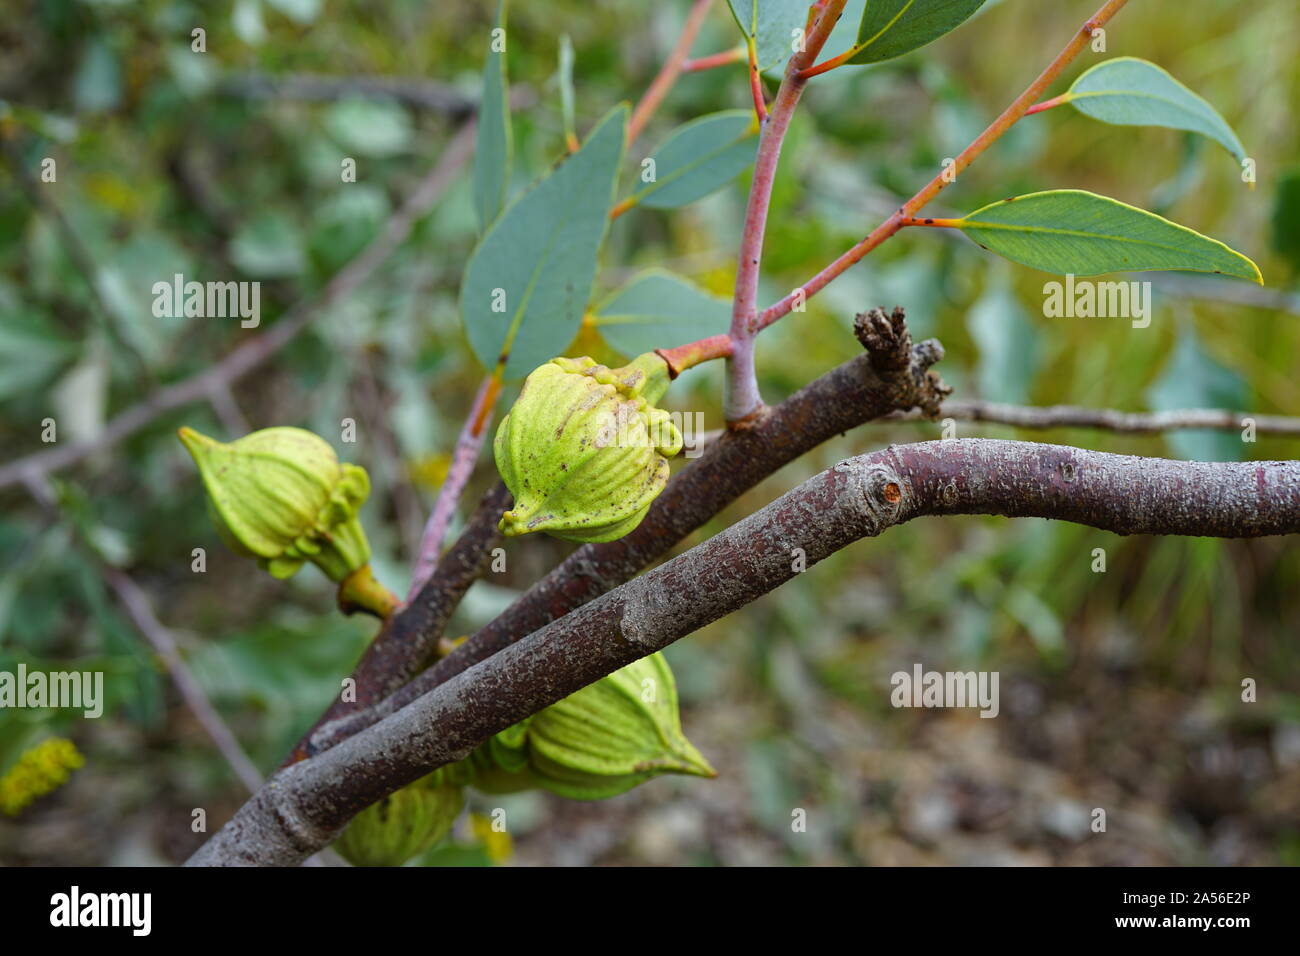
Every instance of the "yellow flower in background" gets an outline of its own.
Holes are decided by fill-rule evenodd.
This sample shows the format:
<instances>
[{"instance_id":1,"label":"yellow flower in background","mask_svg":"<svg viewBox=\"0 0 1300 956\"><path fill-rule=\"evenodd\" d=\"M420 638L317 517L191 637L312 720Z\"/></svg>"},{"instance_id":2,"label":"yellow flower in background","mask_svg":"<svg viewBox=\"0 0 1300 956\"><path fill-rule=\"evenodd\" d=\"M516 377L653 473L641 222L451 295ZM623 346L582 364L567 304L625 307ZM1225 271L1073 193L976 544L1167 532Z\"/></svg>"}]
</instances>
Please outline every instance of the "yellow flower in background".
<instances>
[{"instance_id":1,"label":"yellow flower in background","mask_svg":"<svg viewBox=\"0 0 1300 956\"><path fill-rule=\"evenodd\" d=\"M38 798L51 792L67 782L72 771L84 765L85 760L70 739L56 737L49 739L22 753L17 762L0 780L0 812L10 816L16 815Z\"/></svg>"},{"instance_id":2,"label":"yellow flower in background","mask_svg":"<svg viewBox=\"0 0 1300 956\"><path fill-rule=\"evenodd\" d=\"M498 865L507 861L513 856L513 840L507 831L494 829L492 818L484 814L470 813L471 833L479 840L491 862Z\"/></svg>"}]
</instances>

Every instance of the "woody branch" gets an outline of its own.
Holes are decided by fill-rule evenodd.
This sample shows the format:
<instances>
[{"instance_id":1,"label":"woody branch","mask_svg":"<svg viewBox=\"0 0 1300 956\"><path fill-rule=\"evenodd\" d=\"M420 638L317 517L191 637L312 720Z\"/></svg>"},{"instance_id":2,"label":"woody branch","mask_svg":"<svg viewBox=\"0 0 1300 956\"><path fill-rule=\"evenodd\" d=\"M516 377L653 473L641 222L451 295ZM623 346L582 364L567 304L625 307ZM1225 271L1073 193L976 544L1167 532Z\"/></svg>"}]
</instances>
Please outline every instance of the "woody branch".
<instances>
[{"instance_id":1,"label":"woody branch","mask_svg":"<svg viewBox=\"0 0 1300 956\"><path fill-rule=\"evenodd\" d=\"M984 439L958 439L898 446L843 461L707 541L615 589L461 673L385 719L314 758L282 770L189 860L189 865L293 865L329 843L352 816L379 798L466 754L485 739L633 661L653 653L781 585L797 573L796 548L808 567L859 539L925 515L981 514L1062 519L1114 532L1239 537L1300 532L1300 462L1205 463L1121 456L1064 446Z\"/></svg>"}]
</instances>

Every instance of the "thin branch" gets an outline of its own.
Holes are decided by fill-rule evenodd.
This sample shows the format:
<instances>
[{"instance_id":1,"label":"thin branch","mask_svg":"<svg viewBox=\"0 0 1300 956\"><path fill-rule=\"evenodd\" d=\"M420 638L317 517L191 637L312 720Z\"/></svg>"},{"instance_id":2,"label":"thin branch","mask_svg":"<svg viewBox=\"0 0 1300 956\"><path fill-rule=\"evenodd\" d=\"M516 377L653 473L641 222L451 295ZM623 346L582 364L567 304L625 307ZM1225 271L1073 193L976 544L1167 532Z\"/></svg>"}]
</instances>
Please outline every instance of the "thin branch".
<instances>
[{"instance_id":1,"label":"thin branch","mask_svg":"<svg viewBox=\"0 0 1300 956\"><path fill-rule=\"evenodd\" d=\"M328 723L347 719L350 715L366 711L401 688L434 658L446 625L469 587L486 571L493 550L502 540L497 526L501 513L510 506L512 498L504 485L499 482L486 493L454 546L439 561L432 575L407 605L392 616L367 648L351 674L356 699L348 700L339 695L296 745L287 762L303 759L311 754L310 740L318 728Z\"/></svg>"},{"instance_id":2,"label":"thin branch","mask_svg":"<svg viewBox=\"0 0 1300 956\"><path fill-rule=\"evenodd\" d=\"M1062 519L1114 532L1236 537L1300 533L1300 462L1201 463L1121 456L1050 444L964 439L898 446L843 461L710 539L556 621L433 690L400 711L319 756L281 771L188 861L188 865L293 865L330 842L353 815L383 796L464 755L487 738L635 660L659 650L769 592L848 544L924 515L981 514Z\"/></svg>"},{"instance_id":3,"label":"thin branch","mask_svg":"<svg viewBox=\"0 0 1300 956\"><path fill-rule=\"evenodd\" d=\"M629 146L635 141L678 77L707 14L710 0L695 0L682 31L673 49L632 114L627 129L627 142Z\"/></svg>"},{"instance_id":4,"label":"thin branch","mask_svg":"<svg viewBox=\"0 0 1300 956\"><path fill-rule=\"evenodd\" d=\"M173 635L158 619L144 591L128 575L116 568L104 567L103 576L136 626L162 660L184 701L242 783L252 792L256 792L263 782L261 775L213 706L181 655Z\"/></svg>"},{"instance_id":5,"label":"thin branch","mask_svg":"<svg viewBox=\"0 0 1300 956\"><path fill-rule=\"evenodd\" d=\"M758 315L757 328L764 328L790 312L797 298L806 301L902 228L905 220L914 215L960 175L966 168L1025 114L1038 98L1088 44L1094 30L1104 26L1125 4L1128 0L1108 0L1076 33L1065 47L1030 85L969 145L957 156L953 164L945 168L866 237L809 280Z\"/></svg>"},{"instance_id":6,"label":"thin branch","mask_svg":"<svg viewBox=\"0 0 1300 956\"><path fill-rule=\"evenodd\" d=\"M300 300L266 331L246 341L205 371L164 387L112 418L94 440L64 444L25 456L0 467L0 489L25 481L30 476L40 477L66 468L137 433L167 412L210 397L215 386L232 383L259 366L286 345L321 312L343 300L368 279L409 234L414 223L423 216L449 186L472 154L474 138L473 123L467 123L448 143L437 164L388 220L381 232L316 294Z\"/></svg>"},{"instance_id":7,"label":"thin branch","mask_svg":"<svg viewBox=\"0 0 1300 956\"><path fill-rule=\"evenodd\" d=\"M738 46L729 50L684 61L681 67L682 73L693 72L700 72L732 64L745 63L747 56L747 46Z\"/></svg>"},{"instance_id":8,"label":"thin branch","mask_svg":"<svg viewBox=\"0 0 1300 956\"><path fill-rule=\"evenodd\" d=\"M407 106L462 120L472 117L478 110L478 101L451 84L386 76L336 76L301 73L274 75L257 71L226 76L218 87L219 92L228 96L252 99L272 99L325 102L354 97L392 100ZM515 87L510 92L513 107L530 106L536 97L527 87Z\"/></svg>"},{"instance_id":9,"label":"thin branch","mask_svg":"<svg viewBox=\"0 0 1300 956\"><path fill-rule=\"evenodd\" d=\"M1087 428L1123 433L1149 434L1173 430L1198 429L1242 430L1252 424L1257 435L1300 436L1300 418L1216 409L1188 409L1141 413L1063 405L1032 407L981 401L946 401L938 415L956 420L1002 424L1029 429L1066 428ZM892 420L919 421L922 417L914 413L892 416Z\"/></svg>"},{"instance_id":10,"label":"thin branch","mask_svg":"<svg viewBox=\"0 0 1300 956\"><path fill-rule=\"evenodd\" d=\"M503 370L499 368L482 382L459 435L452 461L422 535L407 600L412 601L429 579L438 563L447 529L465 487L472 472L489 425L501 385L501 374Z\"/></svg>"},{"instance_id":11,"label":"thin branch","mask_svg":"<svg viewBox=\"0 0 1300 956\"><path fill-rule=\"evenodd\" d=\"M876 309L858 316L855 324L866 353L825 374L782 403L767 410L751 429L731 430L708 445L696 460L673 476L638 528L617 541L580 547L486 627L381 704L323 727L312 736L310 752L319 751L415 699L422 693L636 575L761 480L828 439L889 412L917 407L934 414L948 390L930 367L942 358L942 347L932 339L914 346L898 309L891 317Z\"/></svg>"},{"instance_id":12,"label":"thin branch","mask_svg":"<svg viewBox=\"0 0 1300 956\"><path fill-rule=\"evenodd\" d=\"M138 630L162 661L186 706L205 731L237 777L250 793L256 793L263 784L262 776L214 707L180 653L175 637L159 620L146 593L124 572L105 563L93 548L86 548L100 564L103 577ZM58 501L47 479L33 479L27 483L28 490L45 511L53 517L58 516Z\"/></svg>"},{"instance_id":13,"label":"thin branch","mask_svg":"<svg viewBox=\"0 0 1300 956\"><path fill-rule=\"evenodd\" d=\"M783 141L806 82L799 77L799 72L812 62L823 47L841 14L847 0L826 0L807 33L804 48L790 56L783 79L770 111L764 116L761 81L755 59L753 39L749 40L749 69L756 109L763 124L752 176L739 252L730 331L732 353L729 359L724 412L728 424L744 422L760 411L763 404L756 380L754 338L758 330L756 322L757 291L765 231L771 196Z\"/></svg>"}]
</instances>

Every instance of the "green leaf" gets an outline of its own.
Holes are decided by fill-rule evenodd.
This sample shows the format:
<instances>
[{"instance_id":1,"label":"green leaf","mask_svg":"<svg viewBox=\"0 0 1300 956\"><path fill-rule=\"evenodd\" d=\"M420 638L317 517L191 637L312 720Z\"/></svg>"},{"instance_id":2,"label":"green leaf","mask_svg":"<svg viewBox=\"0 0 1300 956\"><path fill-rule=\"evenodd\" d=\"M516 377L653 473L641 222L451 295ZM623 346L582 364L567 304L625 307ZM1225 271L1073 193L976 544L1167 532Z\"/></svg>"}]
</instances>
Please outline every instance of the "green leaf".
<instances>
[{"instance_id":1,"label":"green leaf","mask_svg":"<svg viewBox=\"0 0 1300 956\"><path fill-rule=\"evenodd\" d=\"M985 0L868 0L864 8L854 49L858 51L847 62L855 64L875 63L898 57L921 47L950 32L974 14Z\"/></svg>"},{"instance_id":2,"label":"green leaf","mask_svg":"<svg viewBox=\"0 0 1300 956\"><path fill-rule=\"evenodd\" d=\"M255 218L241 226L229 242L230 259L242 272L257 278L283 278L302 274L306 267L306 257L298 227L289 217L277 212L261 212Z\"/></svg>"},{"instance_id":3,"label":"green leaf","mask_svg":"<svg viewBox=\"0 0 1300 956\"><path fill-rule=\"evenodd\" d=\"M803 29L807 22L810 0L729 0L729 7L745 38L755 38L757 61L761 72L768 72L781 68L794 51L795 31Z\"/></svg>"},{"instance_id":4,"label":"green leaf","mask_svg":"<svg viewBox=\"0 0 1300 956\"><path fill-rule=\"evenodd\" d=\"M749 110L728 110L697 118L678 127L652 154L654 178L630 198L634 203L653 208L676 208L697 200L730 182L753 163L757 148L758 131L753 112ZM643 166L642 178L647 174Z\"/></svg>"},{"instance_id":5,"label":"green leaf","mask_svg":"<svg viewBox=\"0 0 1300 956\"><path fill-rule=\"evenodd\" d=\"M1083 73L1062 98L1080 112L1093 118L1115 125L1151 125L1196 132L1217 141L1239 161L1245 158L1245 150L1235 133L1219 113L1204 99L1180 83L1159 66L1139 58L1121 57L1100 63Z\"/></svg>"},{"instance_id":6,"label":"green leaf","mask_svg":"<svg viewBox=\"0 0 1300 956\"><path fill-rule=\"evenodd\" d=\"M1300 169L1291 169L1278 178L1271 219L1271 240L1274 250L1287 259L1293 268L1300 269Z\"/></svg>"},{"instance_id":7,"label":"green leaf","mask_svg":"<svg viewBox=\"0 0 1300 956\"><path fill-rule=\"evenodd\" d=\"M1089 276L1118 271L1179 270L1219 273L1263 284L1256 263L1222 243L1156 215L1109 198L1079 190L1052 190L1015 197L990 204L951 224L962 229L981 246L1020 264L1058 275Z\"/></svg>"},{"instance_id":8,"label":"green leaf","mask_svg":"<svg viewBox=\"0 0 1300 956\"><path fill-rule=\"evenodd\" d=\"M371 157L387 157L399 154L407 150L412 138L412 126L406 109L396 102L351 97L342 100L330 107L324 118L325 128L340 145L350 153Z\"/></svg>"},{"instance_id":9,"label":"green leaf","mask_svg":"<svg viewBox=\"0 0 1300 956\"><path fill-rule=\"evenodd\" d=\"M585 144L504 211L479 243L466 269L460 292L461 313L471 347L484 366L494 369L500 356L506 356L506 378L519 377L563 351L578 330L591 290L599 248L605 235L618 169L623 156L628 109L622 104L609 112L589 135Z\"/></svg>"},{"instance_id":10,"label":"green leaf","mask_svg":"<svg viewBox=\"0 0 1300 956\"><path fill-rule=\"evenodd\" d=\"M77 349L74 343L60 337L56 329L42 312L14 312L0 310L0 401L25 392L42 392L41 387L57 370L75 356Z\"/></svg>"},{"instance_id":11,"label":"green leaf","mask_svg":"<svg viewBox=\"0 0 1300 956\"><path fill-rule=\"evenodd\" d=\"M473 184L474 202L481 230L486 230L500 214L506 202L512 155L512 136L509 115L506 58L504 43L500 52L494 51L490 40L483 73L482 93L477 123ZM507 1L501 0L498 10L497 29L506 30Z\"/></svg>"},{"instance_id":12,"label":"green leaf","mask_svg":"<svg viewBox=\"0 0 1300 956\"><path fill-rule=\"evenodd\" d=\"M711 295L683 278L664 270L651 270L635 277L594 308L594 324L606 341L622 354L631 357L660 348L669 348L727 331L730 321L731 305L728 299Z\"/></svg>"}]
</instances>

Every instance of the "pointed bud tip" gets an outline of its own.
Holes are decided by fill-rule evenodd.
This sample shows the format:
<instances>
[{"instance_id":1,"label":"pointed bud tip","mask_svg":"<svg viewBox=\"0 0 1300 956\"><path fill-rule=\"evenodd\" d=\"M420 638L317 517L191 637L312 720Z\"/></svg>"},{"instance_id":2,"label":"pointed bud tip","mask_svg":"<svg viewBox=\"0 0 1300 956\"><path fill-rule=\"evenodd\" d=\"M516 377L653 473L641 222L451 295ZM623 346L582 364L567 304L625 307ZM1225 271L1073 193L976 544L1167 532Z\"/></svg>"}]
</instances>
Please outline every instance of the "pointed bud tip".
<instances>
[{"instance_id":1,"label":"pointed bud tip","mask_svg":"<svg viewBox=\"0 0 1300 956\"><path fill-rule=\"evenodd\" d=\"M177 429L178 438L193 457L197 458L201 450L217 446L221 443L187 426L183 426Z\"/></svg>"}]
</instances>

